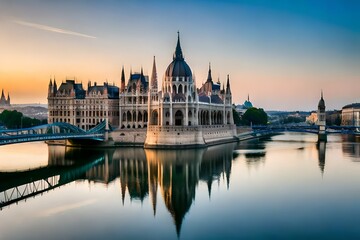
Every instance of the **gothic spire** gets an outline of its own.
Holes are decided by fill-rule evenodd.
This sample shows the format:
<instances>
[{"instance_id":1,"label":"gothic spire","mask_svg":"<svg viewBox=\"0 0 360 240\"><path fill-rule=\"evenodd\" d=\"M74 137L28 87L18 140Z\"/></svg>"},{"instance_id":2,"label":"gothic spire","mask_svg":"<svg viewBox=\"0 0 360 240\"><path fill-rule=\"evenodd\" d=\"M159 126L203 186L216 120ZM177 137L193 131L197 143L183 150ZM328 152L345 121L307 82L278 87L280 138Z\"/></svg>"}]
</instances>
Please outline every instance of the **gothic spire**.
<instances>
[{"instance_id":1,"label":"gothic spire","mask_svg":"<svg viewBox=\"0 0 360 240\"><path fill-rule=\"evenodd\" d=\"M209 66L208 75L207 82L212 82L211 70L211 66L209 61Z\"/></svg>"},{"instance_id":2,"label":"gothic spire","mask_svg":"<svg viewBox=\"0 0 360 240\"><path fill-rule=\"evenodd\" d=\"M156 66L155 57L154 55L153 62L153 66L151 80L151 88L153 89L157 89L158 85L157 78L157 73Z\"/></svg>"},{"instance_id":3,"label":"gothic spire","mask_svg":"<svg viewBox=\"0 0 360 240\"><path fill-rule=\"evenodd\" d=\"M53 88L53 92L56 93L57 89L57 83L56 85L55 75L54 77Z\"/></svg>"},{"instance_id":4,"label":"gothic spire","mask_svg":"<svg viewBox=\"0 0 360 240\"><path fill-rule=\"evenodd\" d=\"M231 94L230 85L229 79L229 75L227 75L226 91L227 94Z\"/></svg>"},{"instance_id":5,"label":"gothic spire","mask_svg":"<svg viewBox=\"0 0 360 240\"><path fill-rule=\"evenodd\" d=\"M3 88L2 90L1 99L4 99L5 97Z\"/></svg>"},{"instance_id":6,"label":"gothic spire","mask_svg":"<svg viewBox=\"0 0 360 240\"><path fill-rule=\"evenodd\" d=\"M176 48L175 53L173 59L176 60L174 59L179 60L184 60L182 50L180 44L180 35L178 30L177 34L178 32L178 39Z\"/></svg>"},{"instance_id":7,"label":"gothic spire","mask_svg":"<svg viewBox=\"0 0 360 240\"><path fill-rule=\"evenodd\" d=\"M123 92L125 91L125 79L124 66L122 66L121 76L121 80L120 91Z\"/></svg>"}]
</instances>

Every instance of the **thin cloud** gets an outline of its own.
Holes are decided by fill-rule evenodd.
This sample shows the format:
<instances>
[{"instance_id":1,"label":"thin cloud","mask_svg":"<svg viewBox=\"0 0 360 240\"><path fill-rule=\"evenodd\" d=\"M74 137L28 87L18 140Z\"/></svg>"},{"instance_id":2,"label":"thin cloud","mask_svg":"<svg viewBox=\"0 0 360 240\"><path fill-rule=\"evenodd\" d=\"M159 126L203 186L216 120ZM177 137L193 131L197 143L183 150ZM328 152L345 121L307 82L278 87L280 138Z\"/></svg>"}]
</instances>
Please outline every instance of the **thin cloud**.
<instances>
[{"instance_id":1,"label":"thin cloud","mask_svg":"<svg viewBox=\"0 0 360 240\"><path fill-rule=\"evenodd\" d=\"M13 22L17 24L21 25L38 29L53 32L58 33L65 34L82 37L95 39L97 37L93 36L84 34L76 32L54 27L38 24L24 21L18 20L14 20Z\"/></svg>"}]
</instances>

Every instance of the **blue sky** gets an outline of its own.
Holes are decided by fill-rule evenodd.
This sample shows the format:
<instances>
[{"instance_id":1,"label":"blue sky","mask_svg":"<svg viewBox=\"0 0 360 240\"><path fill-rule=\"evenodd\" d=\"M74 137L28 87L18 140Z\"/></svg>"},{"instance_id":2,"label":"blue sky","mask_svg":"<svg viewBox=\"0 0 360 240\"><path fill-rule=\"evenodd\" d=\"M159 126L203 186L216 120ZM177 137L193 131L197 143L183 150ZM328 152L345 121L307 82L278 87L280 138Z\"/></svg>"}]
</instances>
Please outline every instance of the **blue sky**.
<instances>
[{"instance_id":1,"label":"blue sky","mask_svg":"<svg viewBox=\"0 0 360 240\"><path fill-rule=\"evenodd\" d=\"M360 1L105 1L15 1L1 0L0 7L0 47L4 51L0 59L0 86L11 93L13 101L24 102L46 102L47 85L50 75L55 75L59 82L69 76L74 76L80 81L114 82L119 86L121 66L124 66L127 73L132 69L137 72L143 66L145 73L151 74L152 56L156 56L158 74L160 82L167 66L171 61L176 42L176 31L180 31L182 48L187 62L195 73L198 86L206 79L209 61L211 62L213 78L223 81L229 73L234 96L233 100L238 103L244 101L248 93L255 106L267 109L294 110L311 110L316 108L321 89L323 88L327 107L331 109L338 109L349 102L360 102Z\"/></svg>"}]
</instances>

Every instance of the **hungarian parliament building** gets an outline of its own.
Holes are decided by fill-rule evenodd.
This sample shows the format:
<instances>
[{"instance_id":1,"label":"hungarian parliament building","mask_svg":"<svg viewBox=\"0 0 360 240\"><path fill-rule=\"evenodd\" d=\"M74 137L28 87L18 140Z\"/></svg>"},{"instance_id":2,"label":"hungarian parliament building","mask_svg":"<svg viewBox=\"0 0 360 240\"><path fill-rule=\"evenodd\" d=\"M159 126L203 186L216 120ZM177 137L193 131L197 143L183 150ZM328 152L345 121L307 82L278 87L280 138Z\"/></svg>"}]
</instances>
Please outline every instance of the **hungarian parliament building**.
<instances>
[{"instance_id":1,"label":"hungarian parliament building","mask_svg":"<svg viewBox=\"0 0 360 240\"><path fill-rule=\"evenodd\" d=\"M120 87L106 83L100 84L88 82L87 91L83 87L82 83L78 83L74 80L67 80L58 87L55 79L50 79L48 90L48 122L66 122L83 129L88 130L105 120L109 123L113 130L110 135L110 140L117 144L128 143L142 145L148 147L184 146L207 145L236 140L236 128L233 121L232 98L229 75L226 80L226 85L213 81L210 64L208 71L208 76L205 82L200 88L196 88L196 82L190 67L185 61L178 36L177 44L172 61L166 69L161 86L158 86L158 81L156 65L154 56L151 77L144 75L143 71L130 73L127 82L123 67L121 73Z\"/></svg>"}]
</instances>

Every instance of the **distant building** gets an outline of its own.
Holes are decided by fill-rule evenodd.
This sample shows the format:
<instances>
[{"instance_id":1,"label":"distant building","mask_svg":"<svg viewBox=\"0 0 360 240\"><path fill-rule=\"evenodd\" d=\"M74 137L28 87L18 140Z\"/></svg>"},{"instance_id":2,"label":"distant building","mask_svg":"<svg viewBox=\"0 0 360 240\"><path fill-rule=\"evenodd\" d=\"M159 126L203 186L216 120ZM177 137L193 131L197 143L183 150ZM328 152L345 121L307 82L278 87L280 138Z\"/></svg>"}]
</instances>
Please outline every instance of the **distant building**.
<instances>
[{"instance_id":1,"label":"distant building","mask_svg":"<svg viewBox=\"0 0 360 240\"><path fill-rule=\"evenodd\" d=\"M347 105L342 108L342 117L341 125L348 126L360 126L360 103L353 103Z\"/></svg>"},{"instance_id":2,"label":"distant building","mask_svg":"<svg viewBox=\"0 0 360 240\"><path fill-rule=\"evenodd\" d=\"M318 105L318 109L317 113L318 119L316 123L319 127L318 140L321 141L327 141L326 128L326 107L325 102L323 98L323 93L321 90L321 98L319 101Z\"/></svg>"},{"instance_id":3,"label":"distant building","mask_svg":"<svg viewBox=\"0 0 360 240\"><path fill-rule=\"evenodd\" d=\"M318 116L317 112L311 112L310 116L306 117L306 123L311 124L315 124L318 120Z\"/></svg>"},{"instance_id":4,"label":"distant building","mask_svg":"<svg viewBox=\"0 0 360 240\"><path fill-rule=\"evenodd\" d=\"M241 116L245 113L247 109L252 108L253 106L252 102L249 99L249 94L247 100L245 100L243 104L236 105L235 109L237 113Z\"/></svg>"},{"instance_id":5,"label":"distant building","mask_svg":"<svg viewBox=\"0 0 360 240\"><path fill-rule=\"evenodd\" d=\"M10 102L10 96L8 92L7 100L4 93L4 90L2 90L2 92L0 100L0 107L4 108L5 107L9 107L11 105Z\"/></svg>"},{"instance_id":6,"label":"distant building","mask_svg":"<svg viewBox=\"0 0 360 240\"><path fill-rule=\"evenodd\" d=\"M335 125L339 126L341 123L341 111L337 110L333 110L331 111L327 111L326 114L326 125Z\"/></svg>"},{"instance_id":7,"label":"distant building","mask_svg":"<svg viewBox=\"0 0 360 240\"><path fill-rule=\"evenodd\" d=\"M87 92L83 88L82 83L75 83L75 80L67 80L61 84L58 89L55 79L53 83L51 78L50 81L48 91L48 123L61 122L69 123L85 130L88 130L107 118L108 118L110 125L116 127L119 125L119 88L115 86L112 86L107 83L101 86L95 82L93 86L89 81Z\"/></svg>"}]
</instances>

